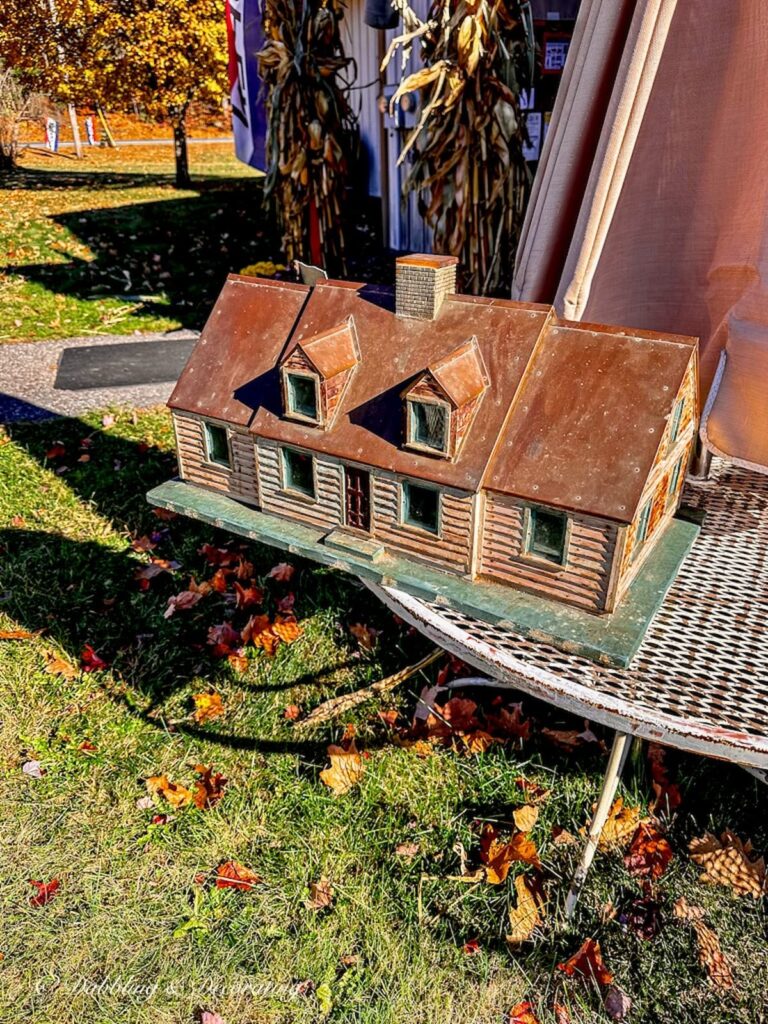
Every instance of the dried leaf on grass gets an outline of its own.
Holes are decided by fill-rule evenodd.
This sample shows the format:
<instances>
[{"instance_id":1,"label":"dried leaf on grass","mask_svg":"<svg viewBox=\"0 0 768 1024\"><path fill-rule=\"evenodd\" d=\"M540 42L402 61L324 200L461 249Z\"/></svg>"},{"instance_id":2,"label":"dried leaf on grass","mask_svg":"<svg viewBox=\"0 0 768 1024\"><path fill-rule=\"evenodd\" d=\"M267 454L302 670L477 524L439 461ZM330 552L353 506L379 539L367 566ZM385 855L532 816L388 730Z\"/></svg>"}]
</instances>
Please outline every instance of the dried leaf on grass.
<instances>
[{"instance_id":1,"label":"dried leaf on grass","mask_svg":"<svg viewBox=\"0 0 768 1024\"><path fill-rule=\"evenodd\" d=\"M559 970L563 971L566 975L594 981L601 987L608 986L613 982L614 976L607 968L603 960L599 942L589 937L574 955L564 962L557 965Z\"/></svg>"},{"instance_id":2,"label":"dried leaf on grass","mask_svg":"<svg viewBox=\"0 0 768 1024\"><path fill-rule=\"evenodd\" d=\"M641 813L639 807L629 807L624 805L623 799L618 797L611 807L599 840L599 849L608 850L625 846L633 836L641 822ZM586 834L587 829L583 827L579 830L582 835Z\"/></svg>"},{"instance_id":3,"label":"dried leaf on grass","mask_svg":"<svg viewBox=\"0 0 768 1024\"><path fill-rule=\"evenodd\" d=\"M364 760L352 741L348 746L328 745L327 752L331 763L329 767L320 772L320 780L332 790L335 795L345 794L359 782L365 770Z\"/></svg>"},{"instance_id":4,"label":"dried leaf on grass","mask_svg":"<svg viewBox=\"0 0 768 1024\"><path fill-rule=\"evenodd\" d=\"M521 1001L509 1010L505 1017L507 1024L540 1024L539 1019L534 1012L532 1004L528 1001Z\"/></svg>"},{"instance_id":5,"label":"dried leaf on grass","mask_svg":"<svg viewBox=\"0 0 768 1024\"><path fill-rule=\"evenodd\" d=\"M507 842L501 840L495 826L487 822L483 829L480 847L480 858L486 869L486 880L491 884L502 884L506 879L512 864L517 861L534 866L541 870L541 864L536 847L533 842L521 833L517 833Z\"/></svg>"},{"instance_id":6,"label":"dried leaf on grass","mask_svg":"<svg viewBox=\"0 0 768 1024\"><path fill-rule=\"evenodd\" d=\"M189 789L180 784L172 782L167 775L160 775L147 778L145 785L150 796L162 798L175 808L185 807L193 802L193 794Z\"/></svg>"},{"instance_id":7,"label":"dried leaf on grass","mask_svg":"<svg viewBox=\"0 0 768 1024\"><path fill-rule=\"evenodd\" d=\"M624 864L628 871L633 877L658 879L665 873L674 855L671 845L664 835L654 826L644 822L639 825L633 837L628 851L624 858Z\"/></svg>"},{"instance_id":8,"label":"dried leaf on grass","mask_svg":"<svg viewBox=\"0 0 768 1024\"><path fill-rule=\"evenodd\" d=\"M617 986L611 984L605 992L603 1004L606 1011L612 1020L621 1021L626 1019L630 1012L632 1007L632 1002L628 995L621 989Z\"/></svg>"},{"instance_id":9,"label":"dried leaf on grass","mask_svg":"<svg viewBox=\"0 0 768 1024\"><path fill-rule=\"evenodd\" d=\"M305 902L306 908L316 911L321 911L332 905L334 893L332 885L329 879L323 877L317 882L311 883L309 887L309 897Z\"/></svg>"},{"instance_id":10,"label":"dried leaf on grass","mask_svg":"<svg viewBox=\"0 0 768 1024\"><path fill-rule=\"evenodd\" d=\"M722 951L717 934L703 921L704 911L699 907L688 904L683 896L675 902L673 910L675 917L691 924L696 934L700 962L706 971L712 987L720 991L726 991L734 988L734 979L730 965Z\"/></svg>"},{"instance_id":11,"label":"dried leaf on grass","mask_svg":"<svg viewBox=\"0 0 768 1024\"><path fill-rule=\"evenodd\" d=\"M648 745L647 757L655 798L651 808L652 812L670 813L678 807L683 800L678 786L669 779L666 763L666 749L660 745L652 743Z\"/></svg>"},{"instance_id":12,"label":"dried leaf on grass","mask_svg":"<svg viewBox=\"0 0 768 1024\"><path fill-rule=\"evenodd\" d=\"M223 796L227 780L221 773L214 772L212 768L199 764L194 768L199 777L196 783L193 798L196 807L202 810L213 806L220 801Z\"/></svg>"},{"instance_id":13,"label":"dried leaf on grass","mask_svg":"<svg viewBox=\"0 0 768 1024\"><path fill-rule=\"evenodd\" d=\"M520 832L530 832L537 822L539 814L539 809L535 805L527 804L515 809L512 813L512 816L515 824Z\"/></svg>"},{"instance_id":14,"label":"dried leaf on grass","mask_svg":"<svg viewBox=\"0 0 768 1024\"><path fill-rule=\"evenodd\" d=\"M215 692L203 692L205 693L194 694L192 698L195 706L195 711L191 714L194 721L201 724L219 717L223 715L225 711L221 695Z\"/></svg>"},{"instance_id":15,"label":"dried leaf on grass","mask_svg":"<svg viewBox=\"0 0 768 1024\"><path fill-rule=\"evenodd\" d=\"M24 629L11 629L9 630L0 630L0 640L29 640L34 639L39 635L39 631L34 633Z\"/></svg>"},{"instance_id":16,"label":"dried leaf on grass","mask_svg":"<svg viewBox=\"0 0 768 1024\"><path fill-rule=\"evenodd\" d=\"M543 924L545 903L540 882L537 877L526 874L520 874L514 879L514 884L517 895L517 903L515 907L510 907L508 914L510 930L506 937L507 944L515 948L529 939L536 928Z\"/></svg>"},{"instance_id":17,"label":"dried leaf on grass","mask_svg":"<svg viewBox=\"0 0 768 1024\"><path fill-rule=\"evenodd\" d=\"M78 674L78 670L67 661L52 652L46 651L46 660L45 671L50 674L60 676L66 679L74 679Z\"/></svg>"},{"instance_id":18,"label":"dried leaf on grass","mask_svg":"<svg viewBox=\"0 0 768 1024\"><path fill-rule=\"evenodd\" d=\"M723 885L732 888L738 895L751 895L756 899L765 894L767 888L765 859L754 853L751 841L744 842L732 832L725 830L719 839L710 833L692 840L689 845L691 859L705 869L699 879L704 882Z\"/></svg>"},{"instance_id":19,"label":"dried leaf on grass","mask_svg":"<svg viewBox=\"0 0 768 1024\"><path fill-rule=\"evenodd\" d=\"M230 860L220 865L216 870L215 883L216 888L232 888L251 891L264 881L256 872L237 861Z\"/></svg>"},{"instance_id":20,"label":"dried leaf on grass","mask_svg":"<svg viewBox=\"0 0 768 1024\"><path fill-rule=\"evenodd\" d=\"M537 783L522 777L515 778L515 783L525 794L528 801L533 804L540 804L550 795L551 790L543 787Z\"/></svg>"},{"instance_id":21,"label":"dried leaf on grass","mask_svg":"<svg viewBox=\"0 0 768 1024\"><path fill-rule=\"evenodd\" d=\"M45 905L53 899L60 886L59 880L55 878L47 883L29 878L29 884L37 888L37 893L29 897L29 904L33 907L41 907Z\"/></svg>"}]
</instances>

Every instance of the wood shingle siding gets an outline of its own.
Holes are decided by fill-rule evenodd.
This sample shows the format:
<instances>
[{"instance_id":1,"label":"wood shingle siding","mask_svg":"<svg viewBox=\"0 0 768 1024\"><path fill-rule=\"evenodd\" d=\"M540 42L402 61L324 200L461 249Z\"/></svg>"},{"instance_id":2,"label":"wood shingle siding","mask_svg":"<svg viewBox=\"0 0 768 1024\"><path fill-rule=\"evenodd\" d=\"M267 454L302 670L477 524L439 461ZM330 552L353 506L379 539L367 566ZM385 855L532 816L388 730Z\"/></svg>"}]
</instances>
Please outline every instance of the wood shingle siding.
<instances>
[{"instance_id":1,"label":"wood shingle siding","mask_svg":"<svg viewBox=\"0 0 768 1024\"><path fill-rule=\"evenodd\" d=\"M315 455L315 471L316 497L315 501L283 491L280 447L258 439L256 446L261 500L261 507L264 511L301 521L318 528L330 530L342 524L343 494L342 466L337 462Z\"/></svg>"},{"instance_id":2,"label":"wood shingle siding","mask_svg":"<svg viewBox=\"0 0 768 1024\"><path fill-rule=\"evenodd\" d=\"M579 515L570 515L570 535L565 566L538 564L524 555L525 508L513 499L488 493L482 535L479 572L481 576L507 583L573 604L592 611L602 611L605 607L618 528L614 525Z\"/></svg>"},{"instance_id":3,"label":"wood shingle siding","mask_svg":"<svg viewBox=\"0 0 768 1024\"><path fill-rule=\"evenodd\" d=\"M180 475L184 480L228 493L234 497L256 505L259 499L253 439L245 429L236 428L223 422L212 420L207 421L228 430L231 458L231 468L208 462L206 455L205 438L205 420L193 414L174 412L173 418L177 441Z\"/></svg>"},{"instance_id":4,"label":"wood shingle siding","mask_svg":"<svg viewBox=\"0 0 768 1024\"><path fill-rule=\"evenodd\" d=\"M455 572L465 573L469 571L471 551L472 495L441 488L440 536L416 528L401 524L399 520L400 480L394 476L386 474L373 474L372 479L372 499L373 511L372 532L375 538L387 546L410 556L438 564Z\"/></svg>"}]
</instances>

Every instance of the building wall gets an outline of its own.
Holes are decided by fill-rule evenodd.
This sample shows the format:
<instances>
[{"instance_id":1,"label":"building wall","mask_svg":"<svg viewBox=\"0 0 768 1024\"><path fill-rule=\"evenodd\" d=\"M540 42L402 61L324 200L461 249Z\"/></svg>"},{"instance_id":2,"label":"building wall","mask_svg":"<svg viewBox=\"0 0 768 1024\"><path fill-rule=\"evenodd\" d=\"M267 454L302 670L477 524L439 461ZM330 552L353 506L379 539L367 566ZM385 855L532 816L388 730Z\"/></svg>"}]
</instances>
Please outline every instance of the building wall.
<instances>
[{"instance_id":1,"label":"building wall","mask_svg":"<svg viewBox=\"0 0 768 1024\"><path fill-rule=\"evenodd\" d=\"M329 530L341 525L343 521L343 467L339 462L319 455L315 456L316 484L317 500L306 499L298 495L293 495L283 490L279 448L278 444L259 438L256 443L261 508L265 511L287 518L292 518L318 528Z\"/></svg>"},{"instance_id":2,"label":"building wall","mask_svg":"<svg viewBox=\"0 0 768 1024\"><path fill-rule=\"evenodd\" d=\"M176 435L180 477L184 480L230 494L234 497L252 504L258 504L259 498L253 442L252 438L245 428L237 428L223 421L209 420L210 422L223 427L228 431L232 461L232 469L207 462L204 435L205 420L196 414L173 411L173 422Z\"/></svg>"},{"instance_id":3,"label":"building wall","mask_svg":"<svg viewBox=\"0 0 768 1024\"><path fill-rule=\"evenodd\" d=\"M377 471L372 474L372 534L382 543L405 554L463 574L469 572L472 546L472 494L441 487L441 528L439 536L399 523L400 477Z\"/></svg>"},{"instance_id":4,"label":"building wall","mask_svg":"<svg viewBox=\"0 0 768 1024\"><path fill-rule=\"evenodd\" d=\"M533 560L524 554L525 505L514 498L488 493L485 500L480 549L479 574L484 577L510 584L596 612L605 610L611 584L611 574L619 530L616 524L585 516L575 515L570 516L570 535L565 566L550 565Z\"/></svg>"},{"instance_id":5,"label":"building wall","mask_svg":"<svg viewBox=\"0 0 768 1024\"><path fill-rule=\"evenodd\" d=\"M696 387L696 359L694 355L676 399L685 399L678 436L674 443L670 443L670 424L665 428L653 468L645 487L635 516L628 529L618 578L617 601L623 596L666 527L676 512L684 484L686 472L694 444L698 419L698 399ZM637 532L643 510L650 499L652 504L646 537L641 551L635 553ZM684 463L673 494L669 491L675 466L681 457Z\"/></svg>"}]
</instances>

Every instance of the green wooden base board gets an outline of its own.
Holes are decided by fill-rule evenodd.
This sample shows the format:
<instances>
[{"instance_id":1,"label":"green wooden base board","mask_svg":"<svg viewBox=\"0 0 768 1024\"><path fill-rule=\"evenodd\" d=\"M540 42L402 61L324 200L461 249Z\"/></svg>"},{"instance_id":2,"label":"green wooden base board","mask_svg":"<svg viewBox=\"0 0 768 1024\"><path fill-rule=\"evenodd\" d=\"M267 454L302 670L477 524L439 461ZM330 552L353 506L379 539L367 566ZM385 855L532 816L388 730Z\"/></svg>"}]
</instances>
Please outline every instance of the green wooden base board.
<instances>
[{"instance_id":1,"label":"green wooden base board","mask_svg":"<svg viewBox=\"0 0 768 1024\"><path fill-rule=\"evenodd\" d=\"M606 665L628 667L699 531L699 525L674 518L636 577L616 612L609 615L597 615L504 585L466 579L398 555L387 549L382 554L335 543L331 547L323 542L328 532L257 510L220 493L173 479L149 491L147 499L151 504L307 558L385 586L393 586L422 599L447 605L478 619L501 624L521 634Z\"/></svg>"}]
</instances>

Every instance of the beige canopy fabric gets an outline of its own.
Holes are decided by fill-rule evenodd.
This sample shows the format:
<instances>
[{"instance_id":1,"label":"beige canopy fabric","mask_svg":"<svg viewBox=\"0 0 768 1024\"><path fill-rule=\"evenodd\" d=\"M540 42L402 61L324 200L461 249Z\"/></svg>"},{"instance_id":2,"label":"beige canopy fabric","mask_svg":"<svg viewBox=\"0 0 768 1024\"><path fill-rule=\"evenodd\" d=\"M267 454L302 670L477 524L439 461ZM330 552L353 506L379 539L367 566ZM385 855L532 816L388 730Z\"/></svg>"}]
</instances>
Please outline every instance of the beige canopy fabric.
<instances>
[{"instance_id":1,"label":"beige canopy fabric","mask_svg":"<svg viewBox=\"0 0 768 1024\"><path fill-rule=\"evenodd\" d=\"M768 91L764 79L768 55L768 4L763 0L740 0L730 4L708 0L584 0L529 208L517 261L514 296L529 301L553 301L561 316L692 334L701 338L702 398L710 394L701 429L706 446L727 458L768 472Z\"/></svg>"}]
</instances>

